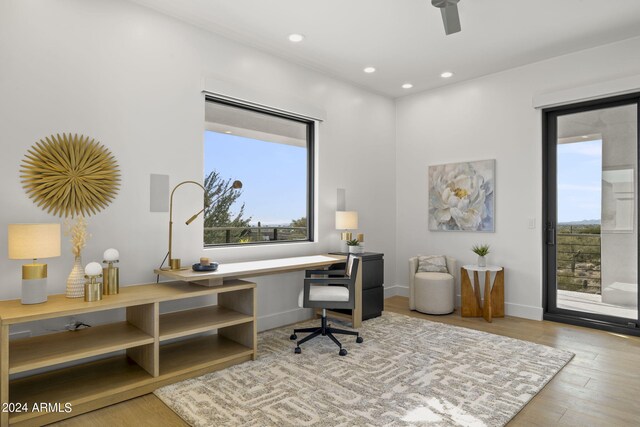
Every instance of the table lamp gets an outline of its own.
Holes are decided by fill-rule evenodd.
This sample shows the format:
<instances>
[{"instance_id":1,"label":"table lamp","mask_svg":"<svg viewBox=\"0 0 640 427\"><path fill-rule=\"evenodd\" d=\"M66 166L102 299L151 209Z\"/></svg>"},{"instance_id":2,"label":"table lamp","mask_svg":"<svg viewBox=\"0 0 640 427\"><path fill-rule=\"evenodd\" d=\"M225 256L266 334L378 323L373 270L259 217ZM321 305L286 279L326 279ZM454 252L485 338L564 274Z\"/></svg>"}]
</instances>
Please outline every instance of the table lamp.
<instances>
[{"instance_id":1,"label":"table lamp","mask_svg":"<svg viewBox=\"0 0 640 427\"><path fill-rule=\"evenodd\" d=\"M33 263L22 265L22 304L35 304L47 301L47 264L37 263L37 259L56 257L60 256L61 251L60 224L9 224L8 229L8 251L9 259L23 260L32 259Z\"/></svg>"},{"instance_id":2,"label":"table lamp","mask_svg":"<svg viewBox=\"0 0 640 427\"><path fill-rule=\"evenodd\" d=\"M353 230L358 228L358 213L355 211L336 211L335 219L336 221L336 230L344 230L341 234L341 240L345 242L352 239L352 234L349 230ZM343 245L347 245L344 242Z\"/></svg>"},{"instance_id":3,"label":"table lamp","mask_svg":"<svg viewBox=\"0 0 640 427\"><path fill-rule=\"evenodd\" d=\"M84 286L84 298L85 302L91 302L98 301L102 299L103 291L103 284L97 281L97 279L103 276L103 268L99 263L95 262L91 262L85 266L85 279L87 279Z\"/></svg>"},{"instance_id":4,"label":"table lamp","mask_svg":"<svg viewBox=\"0 0 640 427\"><path fill-rule=\"evenodd\" d=\"M119 293L119 268L114 265L114 264L119 262L119 251L113 248L110 248L105 251L103 255L103 263L107 264L107 267L103 268L103 295L113 295Z\"/></svg>"}]
</instances>

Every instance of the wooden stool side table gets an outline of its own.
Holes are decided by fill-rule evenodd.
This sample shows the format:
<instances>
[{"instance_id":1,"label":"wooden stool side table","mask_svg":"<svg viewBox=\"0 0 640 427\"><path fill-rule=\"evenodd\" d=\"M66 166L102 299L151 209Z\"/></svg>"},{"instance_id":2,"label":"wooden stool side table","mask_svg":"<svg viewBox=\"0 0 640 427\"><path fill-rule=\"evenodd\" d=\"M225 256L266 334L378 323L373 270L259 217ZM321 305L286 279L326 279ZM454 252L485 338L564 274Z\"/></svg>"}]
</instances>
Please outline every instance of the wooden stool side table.
<instances>
[{"instance_id":1,"label":"wooden stool side table","mask_svg":"<svg viewBox=\"0 0 640 427\"><path fill-rule=\"evenodd\" d=\"M504 267L489 265L485 267L480 267L476 265L464 265L461 269L461 313L462 317L483 317L486 321L491 322L494 317L504 317ZM480 272L485 272L484 291L484 301L481 300L480 292L481 293L479 277ZM493 284L491 284L491 275L492 271L496 273ZM470 271L473 271L473 283L471 282Z\"/></svg>"}]
</instances>

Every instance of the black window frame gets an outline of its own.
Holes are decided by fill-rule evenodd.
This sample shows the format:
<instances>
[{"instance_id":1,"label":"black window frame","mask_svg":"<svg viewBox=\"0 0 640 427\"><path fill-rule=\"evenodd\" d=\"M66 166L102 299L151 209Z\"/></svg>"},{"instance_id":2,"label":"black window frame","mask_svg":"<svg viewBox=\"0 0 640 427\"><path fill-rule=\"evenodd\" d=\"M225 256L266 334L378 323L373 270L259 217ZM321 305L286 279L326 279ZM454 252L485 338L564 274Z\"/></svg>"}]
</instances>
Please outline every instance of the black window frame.
<instances>
[{"instance_id":1,"label":"black window frame","mask_svg":"<svg viewBox=\"0 0 640 427\"><path fill-rule=\"evenodd\" d=\"M557 176L557 160L556 156L557 142L557 118L561 116L601 109L635 104L637 106L636 167L640 168L640 92L633 92L628 94L605 97L542 109L542 164L543 168L542 215L542 262L542 286L543 320L553 321L635 336L640 336L640 310L636 319L630 319L596 313L582 312L558 308L555 301L556 295L555 283L556 265L556 258L551 252L555 250L556 242L557 217L553 211L557 209L557 184L555 180ZM640 233L637 233L637 248L640 255ZM640 209L635 213L639 225L640 223ZM640 267L637 273L637 282L640 283ZM640 291L637 295L638 308L640 306ZM638 194L639 183L635 181L636 194Z\"/></svg>"},{"instance_id":2,"label":"black window frame","mask_svg":"<svg viewBox=\"0 0 640 427\"><path fill-rule=\"evenodd\" d=\"M306 125L307 151L307 239L293 240L273 240L242 243L226 243L208 244L204 243L204 229L203 232L203 247L206 249L213 248L255 246L274 244L293 244L315 242L315 206L314 202L315 198L315 138L316 120L303 117L284 111L269 108L216 97L211 95L205 94L205 104L211 102L237 108L298 122Z\"/></svg>"}]
</instances>

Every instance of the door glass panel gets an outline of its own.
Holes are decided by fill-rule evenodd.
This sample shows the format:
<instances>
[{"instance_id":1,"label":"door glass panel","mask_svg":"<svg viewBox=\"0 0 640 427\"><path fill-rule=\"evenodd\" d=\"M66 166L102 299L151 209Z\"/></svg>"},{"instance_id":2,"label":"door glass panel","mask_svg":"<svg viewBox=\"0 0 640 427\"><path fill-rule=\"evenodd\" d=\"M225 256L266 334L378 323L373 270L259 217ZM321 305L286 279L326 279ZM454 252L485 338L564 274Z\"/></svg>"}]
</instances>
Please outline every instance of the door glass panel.
<instances>
[{"instance_id":1,"label":"door glass panel","mask_svg":"<svg viewBox=\"0 0 640 427\"><path fill-rule=\"evenodd\" d=\"M637 108L634 104L558 116L557 126L557 218L556 259L557 307L580 312L634 319L638 318L637 295L638 290L637 269L637 145Z\"/></svg>"}]
</instances>

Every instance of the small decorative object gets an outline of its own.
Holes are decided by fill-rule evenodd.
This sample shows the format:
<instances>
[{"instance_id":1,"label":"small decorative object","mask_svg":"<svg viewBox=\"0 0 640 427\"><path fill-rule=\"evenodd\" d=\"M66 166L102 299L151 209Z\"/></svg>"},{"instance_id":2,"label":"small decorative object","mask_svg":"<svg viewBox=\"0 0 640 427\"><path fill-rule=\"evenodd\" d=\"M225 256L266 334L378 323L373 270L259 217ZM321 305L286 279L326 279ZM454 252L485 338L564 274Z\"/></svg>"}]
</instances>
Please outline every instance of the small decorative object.
<instances>
[{"instance_id":1,"label":"small decorative object","mask_svg":"<svg viewBox=\"0 0 640 427\"><path fill-rule=\"evenodd\" d=\"M347 244L349 253L358 253L359 251L359 243L357 239L350 239L352 240L347 240L346 244Z\"/></svg>"},{"instance_id":2,"label":"small decorative object","mask_svg":"<svg viewBox=\"0 0 640 427\"><path fill-rule=\"evenodd\" d=\"M53 215L69 217L84 216L94 214L107 207L116 195L119 185L120 177L117 162L109 150L93 139L82 135L58 134L39 141L25 155L20 170L23 186L30 198L41 207Z\"/></svg>"},{"instance_id":3,"label":"small decorative object","mask_svg":"<svg viewBox=\"0 0 640 427\"><path fill-rule=\"evenodd\" d=\"M193 271L202 272L209 272L216 271L219 265L217 262L213 262L209 261L210 262L206 265L202 264L202 262L200 263L194 264L192 265L192 269Z\"/></svg>"},{"instance_id":4,"label":"small decorative object","mask_svg":"<svg viewBox=\"0 0 640 427\"><path fill-rule=\"evenodd\" d=\"M8 229L8 253L9 259L32 260L31 264L23 264L22 272L21 304L35 304L47 301L47 264L36 262L40 258L47 258L60 256L60 224L9 224Z\"/></svg>"},{"instance_id":5,"label":"small decorative object","mask_svg":"<svg viewBox=\"0 0 640 427\"><path fill-rule=\"evenodd\" d=\"M103 279L103 295L114 295L119 293L119 268L114 266L114 264L119 262L119 253L116 249L110 248L105 251L103 255L103 263L107 263L107 267L102 269Z\"/></svg>"},{"instance_id":6,"label":"small decorative object","mask_svg":"<svg viewBox=\"0 0 640 427\"><path fill-rule=\"evenodd\" d=\"M486 258L485 258L490 252L490 246L486 244L482 245L475 245L472 247L472 251L479 256L478 257L477 263L478 267L486 267Z\"/></svg>"},{"instance_id":7,"label":"small decorative object","mask_svg":"<svg viewBox=\"0 0 640 427\"><path fill-rule=\"evenodd\" d=\"M200 265L205 266L211 265L210 264L210 259L205 257L201 257L200 260Z\"/></svg>"},{"instance_id":8,"label":"small decorative object","mask_svg":"<svg viewBox=\"0 0 640 427\"><path fill-rule=\"evenodd\" d=\"M98 301L102 299L102 283L97 281L98 278L102 277L102 267L99 263L95 262L91 262L84 268L85 277L87 280L84 285L84 300L87 302L91 302Z\"/></svg>"},{"instance_id":9,"label":"small decorative object","mask_svg":"<svg viewBox=\"0 0 640 427\"><path fill-rule=\"evenodd\" d=\"M429 197L428 216L429 230L436 231L471 231L494 232L495 180L495 160L484 160L480 161L429 166Z\"/></svg>"},{"instance_id":10,"label":"small decorative object","mask_svg":"<svg viewBox=\"0 0 640 427\"><path fill-rule=\"evenodd\" d=\"M84 247L89 236L86 227L86 220L81 216L76 218L75 223L65 222L65 235L71 236L72 252L75 258L73 269L67 279L66 294L66 298L79 298L84 296L85 283L84 272L82 265L81 252Z\"/></svg>"}]
</instances>

